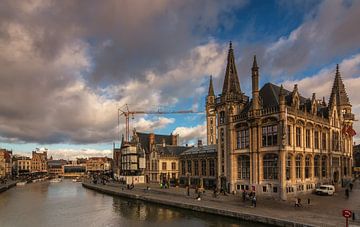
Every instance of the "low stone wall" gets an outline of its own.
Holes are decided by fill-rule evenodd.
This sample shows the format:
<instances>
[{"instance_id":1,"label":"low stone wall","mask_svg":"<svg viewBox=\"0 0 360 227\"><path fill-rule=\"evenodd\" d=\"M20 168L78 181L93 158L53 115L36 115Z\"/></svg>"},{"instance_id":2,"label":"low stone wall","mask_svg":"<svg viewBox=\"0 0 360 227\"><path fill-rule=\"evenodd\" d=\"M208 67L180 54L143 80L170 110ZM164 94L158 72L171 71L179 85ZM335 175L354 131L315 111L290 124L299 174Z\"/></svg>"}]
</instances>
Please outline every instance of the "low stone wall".
<instances>
[{"instance_id":1,"label":"low stone wall","mask_svg":"<svg viewBox=\"0 0 360 227\"><path fill-rule=\"evenodd\" d=\"M0 193L5 191L11 188L12 187L16 186L16 182L13 182L8 184L2 185L0 185Z\"/></svg>"},{"instance_id":2,"label":"low stone wall","mask_svg":"<svg viewBox=\"0 0 360 227\"><path fill-rule=\"evenodd\" d=\"M82 183L83 187L107 194L117 196L140 200L179 208L186 209L213 214L229 217L236 218L252 222L256 222L270 225L281 226L303 227L312 225L285 220L272 217L261 216L259 215L242 212L231 211L224 209L220 209L213 207L189 203L158 198L149 194L145 195L141 195L137 194L132 191L118 191L105 188L100 185L96 185L84 182Z\"/></svg>"}]
</instances>

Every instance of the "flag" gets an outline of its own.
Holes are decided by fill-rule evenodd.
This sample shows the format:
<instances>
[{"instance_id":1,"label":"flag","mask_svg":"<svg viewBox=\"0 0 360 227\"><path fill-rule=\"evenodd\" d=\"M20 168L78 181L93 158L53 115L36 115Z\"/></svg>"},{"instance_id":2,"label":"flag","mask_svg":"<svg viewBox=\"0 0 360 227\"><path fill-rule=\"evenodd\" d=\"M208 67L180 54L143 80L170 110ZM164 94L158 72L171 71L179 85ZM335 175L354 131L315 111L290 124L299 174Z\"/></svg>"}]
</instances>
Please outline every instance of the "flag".
<instances>
[{"instance_id":1,"label":"flag","mask_svg":"<svg viewBox=\"0 0 360 227\"><path fill-rule=\"evenodd\" d=\"M347 134L352 137L356 135L356 132L350 125L347 130Z\"/></svg>"},{"instance_id":2,"label":"flag","mask_svg":"<svg viewBox=\"0 0 360 227\"><path fill-rule=\"evenodd\" d=\"M346 135L348 134L348 128L350 128L346 125L345 124L342 130L342 133Z\"/></svg>"}]
</instances>

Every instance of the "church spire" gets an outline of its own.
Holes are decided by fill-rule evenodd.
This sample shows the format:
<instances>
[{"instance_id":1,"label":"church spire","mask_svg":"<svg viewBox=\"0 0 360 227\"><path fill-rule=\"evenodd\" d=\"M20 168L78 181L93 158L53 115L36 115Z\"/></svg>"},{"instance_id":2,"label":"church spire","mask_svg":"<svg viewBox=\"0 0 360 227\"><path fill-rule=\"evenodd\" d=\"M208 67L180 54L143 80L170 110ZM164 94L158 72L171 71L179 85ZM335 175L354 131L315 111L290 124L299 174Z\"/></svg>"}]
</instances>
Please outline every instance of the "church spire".
<instances>
[{"instance_id":1,"label":"church spire","mask_svg":"<svg viewBox=\"0 0 360 227\"><path fill-rule=\"evenodd\" d=\"M237 73L237 69L236 69L234 53L232 46L232 42L230 41L228 54L226 71L225 76L222 93L222 95L225 95L230 93L241 94L241 90L239 80Z\"/></svg>"},{"instance_id":2,"label":"church spire","mask_svg":"<svg viewBox=\"0 0 360 227\"><path fill-rule=\"evenodd\" d=\"M208 96L215 96L213 85L212 76L210 76L210 81L209 85Z\"/></svg>"},{"instance_id":3,"label":"church spire","mask_svg":"<svg viewBox=\"0 0 360 227\"><path fill-rule=\"evenodd\" d=\"M337 64L336 68L336 72L334 81L332 89L330 96L329 105L331 105L334 103L339 106L351 106L348 96L346 92L345 87L342 80L339 70L339 65Z\"/></svg>"}]
</instances>

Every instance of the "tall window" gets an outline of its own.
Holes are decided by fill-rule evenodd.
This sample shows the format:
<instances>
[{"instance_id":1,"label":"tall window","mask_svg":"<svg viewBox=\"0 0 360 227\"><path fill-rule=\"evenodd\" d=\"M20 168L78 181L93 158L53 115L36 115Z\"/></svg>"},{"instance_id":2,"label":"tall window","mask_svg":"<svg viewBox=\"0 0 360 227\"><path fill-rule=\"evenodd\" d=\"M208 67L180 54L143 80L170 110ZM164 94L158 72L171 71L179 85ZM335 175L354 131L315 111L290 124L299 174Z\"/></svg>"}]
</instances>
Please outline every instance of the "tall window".
<instances>
[{"instance_id":1,"label":"tall window","mask_svg":"<svg viewBox=\"0 0 360 227\"><path fill-rule=\"evenodd\" d=\"M267 146L273 146L277 145L278 127L277 125L274 125L270 126L266 126L262 128L262 144L264 147Z\"/></svg>"},{"instance_id":2,"label":"tall window","mask_svg":"<svg viewBox=\"0 0 360 227\"><path fill-rule=\"evenodd\" d=\"M206 160L203 159L201 162L201 175L204 176L206 175Z\"/></svg>"},{"instance_id":3,"label":"tall window","mask_svg":"<svg viewBox=\"0 0 360 227\"><path fill-rule=\"evenodd\" d=\"M187 163L187 169L189 174L192 174L192 165L191 160L188 160Z\"/></svg>"},{"instance_id":4,"label":"tall window","mask_svg":"<svg viewBox=\"0 0 360 227\"><path fill-rule=\"evenodd\" d=\"M276 154L267 154L263 156L263 178L266 180L278 179L278 155Z\"/></svg>"},{"instance_id":5,"label":"tall window","mask_svg":"<svg viewBox=\"0 0 360 227\"><path fill-rule=\"evenodd\" d=\"M245 155L241 155L239 156L238 157L238 178L241 179L249 179L250 177L250 160L249 156Z\"/></svg>"},{"instance_id":6,"label":"tall window","mask_svg":"<svg viewBox=\"0 0 360 227\"><path fill-rule=\"evenodd\" d=\"M296 157L296 178L299 179L301 178L301 157L302 156L298 155Z\"/></svg>"},{"instance_id":7,"label":"tall window","mask_svg":"<svg viewBox=\"0 0 360 227\"><path fill-rule=\"evenodd\" d=\"M211 176L215 176L215 163L214 159L210 159L209 162L209 175Z\"/></svg>"},{"instance_id":8,"label":"tall window","mask_svg":"<svg viewBox=\"0 0 360 227\"><path fill-rule=\"evenodd\" d=\"M314 143L315 149L319 149L319 131L315 131L314 134Z\"/></svg>"},{"instance_id":9,"label":"tall window","mask_svg":"<svg viewBox=\"0 0 360 227\"><path fill-rule=\"evenodd\" d=\"M195 160L194 163L194 175L197 176L199 175L199 169L198 160Z\"/></svg>"},{"instance_id":10,"label":"tall window","mask_svg":"<svg viewBox=\"0 0 360 227\"><path fill-rule=\"evenodd\" d=\"M176 162L172 162L171 165L172 170L176 170Z\"/></svg>"},{"instance_id":11,"label":"tall window","mask_svg":"<svg viewBox=\"0 0 360 227\"><path fill-rule=\"evenodd\" d=\"M291 125L287 125L287 142L290 147L291 145Z\"/></svg>"},{"instance_id":12,"label":"tall window","mask_svg":"<svg viewBox=\"0 0 360 227\"><path fill-rule=\"evenodd\" d=\"M340 150L339 137L339 132L335 132L335 130L332 134L333 136L332 140L333 144L332 142L333 147L331 148L335 151L339 151Z\"/></svg>"},{"instance_id":13,"label":"tall window","mask_svg":"<svg viewBox=\"0 0 360 227\"><path fill-rule=\"evenodd\" d=\"M326 142L327 140L326 136L326 132L323 132L322 135L322 149L325 150L326 150L327 147Z\"/></svg>"},{"instance_id":14,"label":"tall window","mask_svg":"<svg viewBox=\"0 0 360 227\"><path fill-rule=\"evenodd\" d=\"M305 161L305 178L310 178L310 156L306 156Z\"/></svg>"},{"instance_id":15,"label":"tall window","mask_svg":"<svg viewBox=\"0 0 360 227\"><path fill-rule=\"evenodd\" d=\"M310 129L306 129L306 148L310 148Z\"/></svg>"},{"instance_id":16,"label":"tall window","mask_svg":"<svg viewBox=\"0 0 360 227\"><path fill-rule=\"evenodd\" d=\"M220 137L222 144L224 141L224 130L225 129L221 128L220 133Z\"/></svg>"},{"instance_id":17,"label":"tall window","mask_svg":"<svg viewBox=\"0 0 360 227\"><path fill-rule=\"evenodd\" d=\"M225 122L225 113L226 112L222 111L220 113L220 124L226 123Z\"/></svg>"},{"instance_id":18,"label":"tall window","mask_svg":"<svg viewBox=\"0 0 360 227\"><path fill-rule=\"evenodd\" d=\"M320 156L318 155L317 154L314 158L314 173L315 177L319 177L320 175Z\"/></svg>"},{"instance_id":19,"label":"tall window","mask_svg":"<svg viewBox=\"0 0 360 227\"><path fill-rule=\"evenodd\" d=\"M167 163L166 162L162 162L162 170L167 170Z\"/></svg>"},{"instance_id":20,"label":"tall window","mask_svg":"<svg viewBox=\"0 0 360 227\"><path fill-rule=\"evenodd\" d=\"M326 177L327 173L326 175L327 169L327 157L325 156L323 156L321 161L322 163L321 162L321 167L322 177Z\"/></svg>"},{"instance_id":21,"label":"tall window","mask_svg":"<svg viewBox=\"0 0 360 227\"><path fill-rule=\"evenodd\" d=\"M296 145L297 147L301 147L301 128L300 127L296 127Z\"/></svg>"},{"instance_id":22,"label":"tall window","mask_svg":"<svg viewBox=\"0 0 360 227\"><path fill-rule=\"evenodd\" d=\"M182 175L185 175L186 173L185 162L183 159L181 162L181 171Z\"/></svg>"},{"instance_id":23,"label":"tall window","mask_svg":"<svg viewBox=\"0 0 360 227\"><path fill-rule=\"evenodd\" d=\"M249 130L247 129L243 130L241 130L237 131L237 149L244 149L249 147Z\"/></svg>"},{"instance_id":24,"label":"tall window","mask_svg":"<svg viewBox=\"0 0 360 227\"><path fill-rule=\"evenodd\" d=\"M290 176L291 172L291 162L292 156L290 155L287 156L286 165L286 179L289 180L291 179L291 174Z\"/></svg>"}]
</instances>

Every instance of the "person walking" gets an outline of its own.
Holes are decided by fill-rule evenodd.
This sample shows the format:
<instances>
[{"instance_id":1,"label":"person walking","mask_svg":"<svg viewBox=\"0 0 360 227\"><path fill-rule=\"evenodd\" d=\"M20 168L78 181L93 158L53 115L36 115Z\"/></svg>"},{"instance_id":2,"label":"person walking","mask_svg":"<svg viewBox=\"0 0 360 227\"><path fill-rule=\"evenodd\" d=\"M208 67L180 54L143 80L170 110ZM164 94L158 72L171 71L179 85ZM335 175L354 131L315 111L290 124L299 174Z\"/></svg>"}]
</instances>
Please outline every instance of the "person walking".
<instances>
[{"instance_id":1,"label":"person walking","mask_svg":"<svg viewBox=\"0 0 360 227\"><path fill-rule=\"evenodd\" d=\"M349 185L350 189L350 193L352 191L353 187L353 183L351 181Z\"/></svg>"},{"instance_id":2,"label":"person walking","mask_svg":"<svg viewBox=\"0 0 360 227\"><path fill-rule=\"evenodd\" d=\"M348 199L349 197L349 190L350 189L346 188L345 193L346 198Z\"/></svg>"},{"instance_id":3,"label":"person walking","mask_svg":"<svg viewBox=\"0 0 360 227\"><path fill-rule=\"evenodd\" d=\"M256 203L257 201L256 196L255 194L252 198L252 203L253 207L256 207Z\"/></svg>"},{"instance_id":4,"label":"person walking","mask_svg":"<svg viewBox=\"0 0 360 227\"><path fill-rule=\"evenodd\" d=\"M245 190L243 190L242 195L243 202L245 202L246 198L246 194Z\"/></svg>"}]
</instances>

